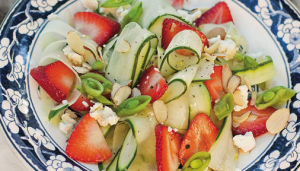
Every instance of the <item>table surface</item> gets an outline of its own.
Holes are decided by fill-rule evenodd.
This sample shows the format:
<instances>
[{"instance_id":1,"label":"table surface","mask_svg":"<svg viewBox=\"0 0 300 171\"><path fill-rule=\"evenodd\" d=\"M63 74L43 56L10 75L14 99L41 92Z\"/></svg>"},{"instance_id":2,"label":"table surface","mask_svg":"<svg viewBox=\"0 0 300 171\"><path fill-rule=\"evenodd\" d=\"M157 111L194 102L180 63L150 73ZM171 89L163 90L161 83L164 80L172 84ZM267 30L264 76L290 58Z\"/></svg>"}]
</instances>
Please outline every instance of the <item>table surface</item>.
<instances>
[{"instance_id":1,"label":"table surface","mask_svg":"<svg viewBox=\"0 0 300 171\"><path fill-rule=\"evenodd\" d=\"M5 136L3 133L3 131L0 131L0 170L3 171L14 171L19 170L17 171L27 170L24 166L19 160L13 152L6 141ZM2 21L6 15L9 10L13 5L16 1L17 0L0 0L0 23L2 23ZM292 0L296 5L300 10L300 0Z\"/></svg>"}]
</instances>

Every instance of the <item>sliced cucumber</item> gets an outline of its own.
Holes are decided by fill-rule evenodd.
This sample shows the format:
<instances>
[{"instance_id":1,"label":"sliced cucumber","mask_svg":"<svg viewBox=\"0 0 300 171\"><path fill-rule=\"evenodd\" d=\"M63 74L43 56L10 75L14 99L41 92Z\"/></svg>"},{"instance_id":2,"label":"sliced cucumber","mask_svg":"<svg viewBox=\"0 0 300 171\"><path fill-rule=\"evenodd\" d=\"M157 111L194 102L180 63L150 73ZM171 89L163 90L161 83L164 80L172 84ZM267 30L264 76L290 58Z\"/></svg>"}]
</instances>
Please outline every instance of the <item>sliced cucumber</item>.
<instances>
[{"instance_id":1,"label":"sliced cucumber","mask_svg":"<svg viewBox=\"0 0 300 171\"><path fill-rule=\"evenodd\" d=\"M56 51L62 51L65 46L67 45L67 41L65 40L57 40L59 41L51 42L43 51L42 56L45 56L52 53Z\"/></svg>"},{"instance_id":2,"label":"sliced cucumber","mask_svg":"<svg viewBox=\"0 0 300 171\"><path fill-rule=\"evenodd\" d=\"M117 165L120 154L120 150L118 150L116 154L113 158L111 162L107 167L108 168L104 168L104 167L101 169L105 169L107 171L116 171L117 169Z\"/></svg>"},{"instance_id":3,"label":"sliced cucumber","mask_svg":"<svg viewBox=\"0 0 300 171\"><path fill-rule=\"evenodd\" d=\"M164 56L165 51L162 47L158 46L157 49L157 54L158 58L157 61L158 65L157 65L159 69L161 67L161 63Z\"/></svg>"},{"instance_id":4,"label":"sliced cucumber","mask_svg":"<svg viewBox=\"0 0 300 171\"><path fill-rule=\"evenodd\" d=\"M113 126L109 125L105 126L104 128L104 126L100 126L100 128L105 138L107 137L112 130L113 128Z\"/></svg>"},{"instance_id":5,"label":"sliced cucumber","mask_svg":"<svg viewBox=\"0 0 300 171\"><path fill-rule=\"evenodd\" d=\"M154 57L156 53L157 52L155 48L151 48L150 50L145 64L147 64L143 67L145 71L149 66L150 68L150 65L154 64L156 59L154 59Z\"/></svg>"},{"instance_id":6,"label":"sliced cucumber","mask_svg":"<svg viewBox=\"0 0 300 171\"><path fill-rule=\"evenodd\" d=\"M179 98L179 99L171 101L170 103L166 104L168 112L168 116L167 121L163 124L173 128L177 128L179 130L186 130L188 129L189 121L189 117L190 113L189 108L189 103L188 94L186 93Z\"/></svg>"},{"instance_id":7,"label":"sliced cucumber","mask_svg":"<svg viewBox=\"0 0 300 171\"><path fill-rule=\"evenodd\" d=\"M116 83L116 82L121 84L125 82L129 83L132 79L132 87L136 85L137 81L143 70L144 63L145 63L151 46L150 42L152 39L156 39L156 36L147 30L141 28L138 24L134 23L128 23L122 31L115 45L116 49L125 39L130 45L130 49L127 53L122 53L114 50L112 54L109 62L106 69L106 76L112 83Z\"/></svg>"},{"instance_id":8,"label":"sliced cucumber","mask_svg":"<svg viewBox=\"0 0 300 171\"><path fill-rule=\"evenodd\" d=\"M192 65L197 64L200 62L201 53L203 44L201 40L197 34L193 31L189 30L184 30L175 35L165 52L165 54L161 62L160 68L161 74L165 77L170 75L177 71L183 70L187 67ZM176 50L183 49L188 50L194 53L194 55L189 57L181 55L176 52Z\"/></svg>"},{"instance_id":9,"label":"sliced cucumber","mask_svg":"<svg viewBox=\"0 0 300 171\"><path fill-rule=\"evenodd\" d=\"M108 126L111 127L108 129L110 130L106 132L106 136L104 133L103 134L105 137L107 143L111 151L112 151L113 141L114 130L115 126ZM101 163L98 163L99 170L104 170L105 168L105 171L110 164L114 158L115 154L111 154L113 155L108 159L105 161ZM100 125L100 129L102 130L103 133L104 132L101 127Z\"/></svg>"},{"instance_id":10,"label":"sliced cucumber","mask_svg":"<svg viewBox=\"0 0 300 171\"><path fill-rule=\"evenodd\" d=\"M254 66L242 69L243 70L234 71L234 74L240 76L242 80L241 84L245 84L245 82L244 78L246 77L248 80L250 85L254 85L262 83L267 81L273 78L275 75L276 74L275 69L272 58L268 56L266 56L264 61Z\"/></svg>"},{"instance_id":11,"label":"sliced cucumber","mask_svg":"<svg viewBox=\"0 0 300 171\"><path fill-rule=\"evenodd\" d=\"M133 161L136 155L138 146L138 143L132 129L130 129L127 134L124 141L122 146L120 150L120 153L117 164L117 171L121 171L128 170L128 169Z\"/></svg>"},{"instance_id":12,"label":"sliced cucumber","mask_svg":"<svg viewBox=\"0 0 300 171\"><path fill-rule=\"evenodd\" d=\"M102 54L103 56L102 57L104 61L104 63L106 66L109 62L111 55L112 55L115 44L118 39L119 38L115 37L109 41L104 47L103 45Z\"/></svg>"},{"instance_id":13,"label":"sliced cucumber","mask_svg":"<svg viewBox=\"0 0 300 171\"><path fill-rule=\"evenodd\" d=\"M215 142L213 144L209 151L211 155L211 160L209 164L209 167L215 170L222 171L235 170L235 165L236 163L235 158L236 154L232 135L232 118L231 113L224 121Z\"/></svg>"},{"instance_id":14,"label":"sliced cucumber","mask_svg":"<svg viewBox=\"0 0 300 171\"><path fill-rule=\"evenodd\" d=\"M188 97L190 109L190 113L189 120L191 122L197 114L202 113L204 113L210 116L211 108L211 98L209 93L204 83L200 82L198 83L192 83L189 88L188 91Z\"/></svg>"},{"instance_id":15,"label":"sliced cucumber","mask_svg":"<svg viewBox=\"0 0 300 171\"><path fill-rule=\"evenodd\" d=\"M200 61L199 65L200 65L198 70L192 82L203 82L211 79L210 76L213 72L214 62L214 60L210 60L206 58L202 58Z\"/></svg>"},{"instance_id":16,"label":"sliced cucumber","mask_svg":"<svg viewBox=\"0 0 300 171\"><path fill-rule=\"evenodd\" d=\"M166 103L168 103L178 98L184 94L191 83L199 67L199 65L195 64L197 65L193 65L171 76L167 79L168 83L168 88L164 95L160 98Z\"/></svg>"}]
</instances>

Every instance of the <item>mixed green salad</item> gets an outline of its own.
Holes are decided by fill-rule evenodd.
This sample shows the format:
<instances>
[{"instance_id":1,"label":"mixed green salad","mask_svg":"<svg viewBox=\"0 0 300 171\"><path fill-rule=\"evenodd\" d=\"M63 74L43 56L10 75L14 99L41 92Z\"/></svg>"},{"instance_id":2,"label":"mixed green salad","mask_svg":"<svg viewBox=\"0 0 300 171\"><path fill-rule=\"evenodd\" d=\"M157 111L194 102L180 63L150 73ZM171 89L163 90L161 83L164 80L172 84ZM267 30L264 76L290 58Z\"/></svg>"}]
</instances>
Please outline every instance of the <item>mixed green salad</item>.
<instances>
[{"instance_id":1,"label":"mixed green salad","mask_svg":"<svg viewBox=\"0 0 300 171\"><path fill-rule=\"evenodd\" d=\"M285 108L277 108L295 95L295 91L286 87L270 85L270 81L276 74L272 57L260 53L248 54L248 43L235 26L228 5L222 1L209 8L196 8L192 10L183 9L184 0L101 0L82 0L87 11L75 13L73 24L62 22L54 13L49 16L49 21L39 38L43 48L38 67L31 69L30 75L37 82L42 111L47 115L49 122L58 127L67 138L66 154L71 158L80 162L98 164L99 170L115 171L132 170L153 170L174 171L180 169L184 171L221 170L235 170L237 157L250 151L256 146L255 138L268 132L274 134L278 133L286 126L289 116L289 110Z\"/></svg>"}]
</instances>

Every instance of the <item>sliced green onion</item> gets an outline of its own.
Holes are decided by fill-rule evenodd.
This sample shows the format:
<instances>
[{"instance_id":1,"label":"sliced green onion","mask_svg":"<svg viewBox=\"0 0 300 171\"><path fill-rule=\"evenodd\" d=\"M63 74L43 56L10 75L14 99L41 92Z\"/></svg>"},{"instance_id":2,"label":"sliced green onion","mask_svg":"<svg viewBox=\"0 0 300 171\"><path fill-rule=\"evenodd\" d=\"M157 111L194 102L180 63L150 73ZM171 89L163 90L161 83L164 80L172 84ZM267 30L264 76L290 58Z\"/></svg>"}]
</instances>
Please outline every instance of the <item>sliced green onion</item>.
<instances>
[{"instance_id":1,"label":"sliced green onion","mask_svg":"<svg viewBox=\"0 0 300 171\"><path fill-rule=\"evenodd\" d=\"M259 64L258 63L255 59L254 59L248 56L245 56L244 59L244 64L245 68L252 67Z\"/></svg>"},{"instance_id":2,"label":"sliced green onion","mask_svg":"<svg viewBox=\"0 0 300 171\"><path fill-rule=\"evenodd\" d=\"M103 87L100 82L92 78L86 78L82 80L82 87L83 89L88 95L96 97L101 95L103 91L104 88ZM94 86L91 86L92 85Z\"/></svg>"},{"instance_id":3,"label":"sliced green onion","mask_svg":"<svg viewBox=\"0 0 300 171\"><path fill-rule=\"evenodd\" d=\"M114 104L105 97L101 95L97 97L94 97L95 100L105 105L112 105Z\"/></svg>"},{"instance_id":4,"label":"sliced green onion","mask_svg":"<svg viewBox=\"0 0 300 171\"><path fill-rule=\"evenodd\" d=\"M138 22L138 21L142 14L143 13L142 2L139 2L133 6L125 16L123 20L122 19L121 28L124 28L126 24L130 23L131 22Z\"/></svg>"},{"instance_id":5,"label":"sliced green onion","mask_svg":"<svg viewBox=\"0 0 300 171\"><path fill-rule=\"evenodd\" d=\"M226 117L233 111L234 105L234 101L233 97L231 93L229 93L227 94L220 99L220 101L215 104L214 109L215 114L219 120L221 120Z\"/></svg>"},{"instance_id":6,"label":"sliced green onion","mask_svg":"<svg viewBox=\"0 0 300 171\"><path fill-rule=\"evenodd\" d=\"M121 103L116 110L117 115L121 117L129 116L137 113L141 111L148 105L151 100L151 97L149 96L143 95L135 97L131 98L130 98Z\"/></svg>"},{"instance_id":7,"label":"sliced green onion","mask_svg":"<svg viewBox=\"0 0 300 171\"><path fill-rule=\"evenodd\" d=\"M92 70L97 70L97 71L102 69L103 67L103 63L101 61L97 61L93 63L92 66Z\"/></svg>"},{"instance_id":8,"label":"sliced green onion","mask_svg":"<svg viewBox=\"0 0 300 171\"><path fill-rule=\"evenodd\" d=\"M88 73L81 76L80 77L82 80L87 78L91 78L96 80L103 83L102 84L102 85L104 89L103 92L104 95L110 93L112 89L112 83L109 81L103 76L99 74L95 73L91 73L93 72L89 73Z\"/></svg>"},{"instance_id":9,"label":"sliced green onion","mask_svg":"<svg viewBox=\"0 0 300 171\"><path fill-rule=\"evenodd\" d=\"M211 158L211 157L210 153L206 152L199 152L197 153L196 153L188 159L186 163L184 165L182 169L182 171L201 171L205 170L208 166L210 162Z\"/></svg>"},{"instance_id":10,"label":"sliced green onion","mask_svg":"<svg viewBox=\"0 0 300 171\"><path fill-rule=\"evenodd\" d=\"M107 8L118 7L123 6L131 3L133 0L107 0L99 6Z\"/></svg>"}]
</instances>

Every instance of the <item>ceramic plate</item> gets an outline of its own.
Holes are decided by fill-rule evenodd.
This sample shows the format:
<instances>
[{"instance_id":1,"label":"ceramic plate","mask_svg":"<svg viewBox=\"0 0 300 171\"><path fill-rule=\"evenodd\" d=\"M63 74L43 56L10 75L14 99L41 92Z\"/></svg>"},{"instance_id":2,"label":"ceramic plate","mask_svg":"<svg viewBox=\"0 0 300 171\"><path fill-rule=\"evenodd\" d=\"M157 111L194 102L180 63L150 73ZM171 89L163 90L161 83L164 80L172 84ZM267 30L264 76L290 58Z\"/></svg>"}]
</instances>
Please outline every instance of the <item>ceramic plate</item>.
<instances>
[{"instance_id":1,"label":"ceramic plate","mask_svg":"<svg viewBox=\"0 0 300 171\"><path fill-rule=\"evenodd\" d=\"M72 17L75 12L84 10L79 1L71 0L19 0L12 9L2 24L0 30L0 73L1 109L0 122L9 142L12 147L28 167L37 170L98 170L97 166L79 163L67 157L64 151L66 139L58 129L52 126L39 114L40 108L36 85L28 75L30 69L37 66L35 58L41 54L41 46L37 43L40 34L48 21L47 16L52 13L58 14L60 19L68 23L72 21ZM290 108L291 114L287 127L278 135L265 134L257 139L257 146L249 155L241 156L237 162L237 167L243 170L298 170L300 166L300 134L300 93L300 12L287 0L228 0L227 2L231 10L234 22L239 30L248 40L250 53L262 52L273 57L277 74L270 85L283 85L296 90L297 94L286 106ZM184 8L192 8L200 6L211 7L217 1L209 0L189 0Z\"/></svg>"}]
</instances>

